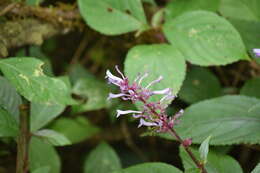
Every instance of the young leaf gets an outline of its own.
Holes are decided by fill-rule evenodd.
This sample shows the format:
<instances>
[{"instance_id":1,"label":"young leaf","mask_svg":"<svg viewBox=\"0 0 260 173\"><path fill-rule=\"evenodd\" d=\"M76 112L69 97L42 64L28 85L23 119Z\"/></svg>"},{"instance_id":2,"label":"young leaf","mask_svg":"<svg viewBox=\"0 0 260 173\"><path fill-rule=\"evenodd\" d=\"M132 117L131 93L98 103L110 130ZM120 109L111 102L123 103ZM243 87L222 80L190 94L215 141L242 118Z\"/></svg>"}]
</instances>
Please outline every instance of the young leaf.
<instances>
[{"instance_id":1,"label":"young leaf","mask_svg":"<svg viewBox=\"0 0 260 173\"><path fill-rule=\"evenodd\" d=\"M239 164L236 160L231 157L227 155L222 155L217 153L211 152L209 152L208 157L208 161L205 166L208 173L243 173L243 172ZM196 166L187 153L183 148L184 147L180 147L180 156L182 160L185 170L196 168ZM191 148L192 151L196 158L199 158L199 152L195 149Z\"/></svg>"},{"instance_id":2,"label":"young leaf","mask_svg":"<svg viewBox=\"0 0 260 173\"><path fill-rule=\"evenodd\" d=\"M55 149L52 145L45 143L40 139L37 138L32 136L29 148L29 153L30 171L32 172L39 169L43 167L49 167L50 169L49 173L60 173L61 167L61 162L59 157Z\"/></svg>"},{"instance_id":3,"label":"young leaf","mask_svg":"<svg viewBox=\"0 0 260 173\"><path fill-rule=\"evenodd\" d=\"M4 109L0 107L0 137L16 137L19 131L18 127L18 123L17 122L12 115L11 115Z\"/></svg>"},{"instance_id":4,"label":"young leaf","mask_svg":"<svg viewBox=\"0 0 260 173\"><path fill-rule=\"evenodd\" d=\"M114 173L181 173L183 172L173 166L168 164L157 162L153 162L151 163L145 163L132 166L131 167L120 170L113 172Z\"/></svg>"},{"instance_id":5,"label":"young leaf","mask_svg":"<svg viewBox=\"0 0 260 173\"><path fill-rule=\"evenodd\" d=\"M184 138L192 138L192 142L197 144L201 143L210 133L212 136L210 143L212 145L227 145L243 143L258 144L260 143L260 134L258 133L260 130L259 121L260 123L260 100L255 98L244 96L238 96L225 96L204 101L194 104L189 107L184 111L184 115L180 119L181 123L176 127L177 132ZM162 134L162 136L167 138L172 139L169 134Z\"/></svg>"},{"instance_id":6,"label":"young leaf","mask_svg":"<svg viewBox=\"0 0 260 173\"><path fill-rule=\"evenodd\" d=\"M251 173L259 173L260 171L260 163L258 163L258 164Z\"/></svg>"},{"instance_id":7,"label":"young leaf","mask_svg":"<svg viewBox=\"0 0 260 173\"><path fill-rule=\"evenodd\" d=\"M194 103L203 100L216 97L221 95L221 86L216 76L207 69L205 68L197 67L193 67L188 73L187 71L187 76L184 81L183 85L179 93L179 97L183 100L188 103Z\"/></svg>"},{"instance_id":8,"label":"young leaf","mask_svg":"<svg viewBox=\"0 0 260 173\"><path fill-rule=\"evenodd\" d=\"M164 77L160 82L150 87L153 90L159 90L171 87L173 93L177 94L181 86L185 76L185 72L186 66L184 58L180 52L173 47L169 45L163 44L158 45L143 45L137 46L133 48L128 52L127 57L125 61L125 69L126 76L128 76L130 81L133 81L139 74L143 75L147 72L149 76L142 81L142 86L145 86L152 81L156 79L160 76ZM157 101L161 96L154 96L150 99L153 101Z\"/></svg>"},{"instance_id":9,"label":"young leaf","mask_svg":"<svg viewBox=\"0 0 260 173\"><path fill-rule=\"evenodd\" d=\"M109 103L107 100L109 90L108 86L104 83L94 78L85 78L83 79L79 79L75 84L72 90L73 90L73 93L82 97L86 99L87 100L83 103L78 105L73 106L73 112L78 112L76 113L94 110L96 110L107 107Z\"/></svg>"},{"instance_id":10,"label":"young leaf","mask_svg":"<svg viewBox=\"0 0 260 173\"><path fill-rule=\"evenodd\" d=\"M64 111L65 107L64 105L49 105L37 103L32 102L34 103L31 103L30 118L30 128L31 132L35 132L50 122Z\"/></svg>"},{"instance_id":11,"label":"young leaf","mask_svg":"<svg viewBox=\"0 0 260 173\"><path fill-rule=\"evenodd\" d=\"M77 103L70 97L70 91L66 85L61 79L49 77L43 74L41 66L43 65L43 62L35 58L24 57L22 58L11 58L0 60L0 68L5 76L11 83L15 87L17 91L27 99L32 102L44 103L51 104L60 104L62 105L73 104Z\"/></svg>"},{"instance_id":12,"label":"young leaf","mask_svg":"<svg viewBox=\"0 0 260 173\"><path fill-rule=\"evenodd\" d=\"M100 129L97 127L91 124L86 118L82 117L78 117L74 119L65 118L61 118L53 122L53 123L50 128L62 134L68 138L71 143L77 143L87 139L99 132Z\"/></svg>"},{"instance_id":13,"label":"young leaf","mask_svg":"<svg viewBox=\"0 0 260 173\"><path fill-rule=\"evenodd\" d=\"M186 12L198 10L204 10L216 12L217 11L220 4L220 0L210 0L212 1L204 0L180 0L176 1L169 1L169 3L167 5L165 10L166 14L166 20L170 20L177 16L182 14Z\"/></svg>"},{"instance_id":14,"label":"young leaf","mask_svg":"<svg viewBox=\"0 0 260 173\"><path fill-rule=\"evenodd\" d=\"M259 9L260 5L260 1L258 0L222 0L221 2L220 9L219 9L221 14L226 17L230 18L234 18L239 19L251 21L260 21L260 13Z\"/></svg>"},{"instance_id":15,"label":"young leaf","mask_svg":"<svg viewBox=\"0 0 260 173\"><path fill-rule=\"evenodd\" d=\"M207 162L207 158L209 150L209 143L211 136L210 136L206 138L201 144L199 148L200 157L202 160L203 164L206 164Z\"/></svg>"},{"instance_id":16,"label":"young leaf","mask_svg":"<svg viewBox=\"0 0 260 173\"><path fill-rule=\"evenodd\" d=\"M141 0L123 0L125 1L117 0L95 0L97 1L89 0L79 0L78 3L81 14L88 25L94 29L104 34L111 35L116 35L125 33L138 30L140 31L148 28L147 22L141 2Z\"/></svg>"},{"instance_id":17,"label":"young leaf","mask_svg":"<svg viewBox=\"0 0 260 173\"><path fill-rule=\"evenodd\" d=\"M206 66L213 65L223 65L231 63L240 60L244 59L248 59L244 44L237 30L224 18L219 16L214 13L205 11L194 11L185 13L177 17L173 20L166 22L163 29L167 39L172 43L172 45L177 47L181 52L187 60L194 64Z\"/></svg>"},{"instance_id":18,"label":"young leaf","mask_svg":"<svg viewBox=\"0 0 260 173\"><path fill-rule=\"evenodd\" d=\"M260 77L256 77L254 78L249 80L245 83L240 92L241 95L245 95L258 98L260 99L260 94L259 90L260 86Z\"/></svg>"},{"instance_id":19,"label":"young leaf","mask_svg":"<svg viewBox=\"0 0 260 173\"><path fill-rule=\"evenodd\" d=\"M84 166L84 173L111 173L114 171L119 170L121 169L121 165L120 160L117 155L115 151L109 145L105 143L101 143L93 150L92 150L85 161Z\"/></svg>"},{"instance_id":20,"label":"young leaf","mask_svg":"<svg viewBox=\"0 0 260 173\"><path fill-rule=\"evenodd\" d=\"M40 137L45 141L46 141L55 146L61 146L70 145L71 143L64 135L55 131L47 129L43 129L43 130L38 131L34 133L34 135Z\"/></svg>"},{"instance_id":21,"label":"young leaf","mask_svg":"<svg viewBox=\"0 0 260 173\"><path fill-rule=\"evenodd\" d=\"M2 107L7 110L10 114L12 116L18 121L19 119L19 105L23 103L22 102L20 95L19 96L15 89L9 82L9 81L5 79L6 78L0 76L0 107Z\"/></svg>"}]
</instances>

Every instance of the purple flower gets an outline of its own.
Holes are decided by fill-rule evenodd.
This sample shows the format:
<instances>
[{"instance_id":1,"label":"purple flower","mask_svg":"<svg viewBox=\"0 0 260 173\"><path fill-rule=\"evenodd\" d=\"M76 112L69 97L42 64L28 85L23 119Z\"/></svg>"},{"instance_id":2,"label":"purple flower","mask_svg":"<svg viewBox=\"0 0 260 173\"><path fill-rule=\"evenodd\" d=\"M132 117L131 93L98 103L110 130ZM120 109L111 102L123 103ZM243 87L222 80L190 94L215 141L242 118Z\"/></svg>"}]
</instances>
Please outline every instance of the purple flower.
<instances>
[{"instance_id":1,"label":"purple flower","mask_svg":"<svg viewBox=\"0 0 260 173\"><path fill-rule=\"evenodd\" d=\"M260 57L260 49L254 48L256 49L253 49L254 54L255 52L256 57Z\"/></svg>"},{"instance_id":2,"label":"purple flower","mask_svg":"<svg viewBox=\"0 0 260 173\"><path fill-rule=\"evenodd\" d=\"M109 83L111 83L119 87L120 93L116 94L110 93L107 99L116 98L120 98L124 100L129 100L134 103L138 101L143 103L143 111L128 110L124 111L120 110L117 110L117 118L121 115L130 114L135 118L140 118L138 127L145 126L149 127L153 127L156 131L161 132L166 132L170 130L176 124L178 124L178 118L183 114L183 109L172 117L168 117L166 113L167 102L175 98L176 96L172 94L172 90L169 88L153 91L149 89L153 85L161 81L164 77L160 76L155 80L149 83L146 87L142 87L141 84L144 78L148 77L148 73L141 75L139 74L133 83L129 83L128 78L121 73L117 66L116 67L117 71L121 77L114 76L108 69L105 78L107 78ZM162 98L157 102L149 102L149 98L154 95L162 95Z\"/></svg>"}]
</instances>

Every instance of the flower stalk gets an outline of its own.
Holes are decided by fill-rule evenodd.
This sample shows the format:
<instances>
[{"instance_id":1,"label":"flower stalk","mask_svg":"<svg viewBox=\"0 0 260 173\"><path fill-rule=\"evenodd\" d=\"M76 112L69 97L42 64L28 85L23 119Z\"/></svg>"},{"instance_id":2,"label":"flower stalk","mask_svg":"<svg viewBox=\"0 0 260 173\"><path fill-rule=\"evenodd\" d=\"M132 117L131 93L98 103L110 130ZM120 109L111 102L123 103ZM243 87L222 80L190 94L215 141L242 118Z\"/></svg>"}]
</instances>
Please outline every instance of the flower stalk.
<instances>
[{"instance_id":1,"label":"flower stalk","mask_svg":"<svg viewBox=\"0 0 260 173\"><path fill-rule=\"evenodd\" d=\"M159 78L149 83L146 87L142 87L141 84L144 78L145 78L149 75L146 73L142 76L140 75L135 79L133 83L130 84L128 78L124 76L122 72L121 72L116 65L116 71L120 74L121 78L113 75L108 69L106 75L108 82L113 84L119 87L120 93L116 94L110 93L108 99L116 98L120 98L123 100L129 100L133 103L139 101L143 103L143 111L129 110L124 111L120 110L117 110L117 117L128 114L132 114L133 118L139 119L139 123L138 127L145 126L149 127L158 132L167 132L171 134L184 148L197 167L197 168L201 170L201 173L207 173L207 172L204 166L194 155L191 151L189 147L193 141L190 139L182 139L177 133L174 129L174 126L179 123L179 117L183 115L183 110L181 110L173 116L168 116L166 113L166 109L168 105L167 103L173 100L176 96L172 92L170 88L168 88L161 90L153 91L149 89L152 85L160 82L164 78L160 75ZM154 95L162 95L162 97L159 101L155 102L150 102L149 98Z\"/></svg>"}]
</instances>

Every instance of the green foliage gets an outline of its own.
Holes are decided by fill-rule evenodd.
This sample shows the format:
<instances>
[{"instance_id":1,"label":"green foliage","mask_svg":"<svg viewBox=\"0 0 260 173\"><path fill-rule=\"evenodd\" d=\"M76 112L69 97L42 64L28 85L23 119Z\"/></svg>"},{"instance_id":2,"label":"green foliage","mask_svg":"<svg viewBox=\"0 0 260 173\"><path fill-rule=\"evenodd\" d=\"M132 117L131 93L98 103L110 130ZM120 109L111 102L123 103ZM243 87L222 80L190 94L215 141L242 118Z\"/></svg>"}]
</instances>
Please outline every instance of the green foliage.
<instances>
[{"instance_id":1,"label":"green foliage","mask_svg":"<svg viewBox=\"0 0 260 173\"><path fill-rule=\"evenodd\" d=\"M43 141L49 142L51 144L55 146L62 146L71 144L71 143L64 135L52 130L47 129L43 129L43 130L38 131L34 133L35 136L40 137L44 140Z\"/></svg>"},{"instance_id":2,"label":"green foliage","mask_svg":"<svg viewBox=\"0 0 260 173\"><path fill-rule=\"evenodd\" d=\"M243 172L240 166L236 160L231 157L227 155L222 155L217 153L211 152L209 152L208 157L208 161L205 165L206 169L208 172L209 173L232 173L230 172L239 173L243 173ZM184 149L181 146L180 151L180 156L182 160L185 170L193 169L197 167L195 165ZM197 159L199 155L199 153L196 149L192 149L192 151L196 157Z\"/></svg>"},{"instance_id":3,"label":"green foliage","mask_svg":"<svg viewBox=\"0 0 260 173\"><path fill-rule=\"evenodd\" d=\"M97 127L91 124L86 118L82 117L78 117L74 119L66 118L61 118L53 122L53 123L50 128L62 134L68 138L71 143L77 143L87 139L91 137L101 130Z\"/></svg>"},{"instance_id":4,"label":"green foliage","mask_svg":"<svg viewBox=\"0 0 260 173\"><path fill-rule=\"evenodd\" d=\"M161 82L151 86L151 90L159 90L171 87L175 95L179 90L181 86L185 76L185 67L186 67L185 63L184 58L180 52L173 47L165 44L160 45L143 45L137 46L133 48L128 52L127 57L125 61L125 72L128 77L132 82L139 74L144 75L147 71L148 77L143 80L142 85L145 86L152 81L156 79L160 76L163 76L163 80ZM152 96L153 101L158 101L159 96Z\"/></svg>"},{"instance_id":5,"label":"green foliage","mask_svg":"<svg viewBox=\"0 0 260 173\"><path fill-rule=\"evenodd\" d=\"M260 21L260 10L259 12L260 1L258 0L223 0L221 1L220 12L221 14L226 17L239 19L253 21Z\"/></svg>"},{"instance_id":6,"label":"green foliage","mask_svg":"<svg viewBox=\"0 0 260 173\"><path fill-rule=\"evenodd\" d=\"M219 96L221 95L221 87L219 82L217 78L208 69L199 67L195 67L188 71L182 87L179 93L179 97L183 100L188 103L193 103L207 99Z\"/></svg>"},{"instance_id":7,"label":"green foliage","mask_svg":"<svg viewBox=\"0 0 260 173\"><path fill-rule=\"evenodd\" d=\"M45 167L41 167L33 171L32 173L49 173L50 171L50 167L48 166L43 166Z\"/></svg>"},{"instance_id":8,"label":"green foliage","mask_svg":"<svg viewBox=\"0 0 260 173\"><path fill-rule=\"evenodd\" d=\"M114 171L121 169L121 165L120 160L117 155L115 151L109 145L105 143L101 143L93 150L91 152L86 159L84 165L84 173L111 173Z\"/></svg>"},{"instance_id":9,"label":"green foliage","mask_svg":"<svg viewBox=\"0 0 260 173\"><path fill-rule=\"evenodd\" d=\"M165 35L172 45L177 47L181 52L187 60L194 64L199 65L207 66L212 65L223 65L231 63L239 60L248 59L246 54L245 47L239 34L235 28L225 19L219 16L214 13L205 11L191 11L193 12L188 12L181 15L172 20L165 23L164 30Z\"/></svg>"},{"instance_id":10,"label":"green foliage","mask_svg":"<svg viewBox=\"0 0 260 173\"><path fill-rule=\"evenodd\" d=\"M20 94L30 101L41 103L52 104L75 104L75 102L70 95L70 91L65 83L61 80L57 78L49 77L43 74L41 66L43 65L43 62L39 60L34 58L25 57L23 58L13 58L5 59L0 61L0 68L6 77L16 89Z\"/></svg>"},{"instance_id":11,"label":"green foliage","mask_svg":"<svg viewBox=\"0 0 260 173\"><path fill-rule=\"evenodd\" d=\"M59 115L60 115L61 112L64 111L65 107L64 105L51 105L36 103L31 103L30 118L30 128L31 132L34 132L38 130L43 127Z\"/></svg>"},{"instance_id":12,"label":"green foliage","mask_svg":"<svg viewBox=\"0 0 260 173\"><path fill-rule=\"evenodd\" d=\"M0 137L16 137L19 131L18 129L18 125L14 117L15 116L10 115L5 109L1 108L0 109Z\"/></svg>"},{"instance_id":13,"label":"green foliage","mask_svg":"<svg viewBox=\"0 0 260 173\"><path fill-rule=\"evenodd\" d=\"M152 163L146 163L140 164L123 169L118 171L114 171L113 173L181 173L183 172L173 166L168 164L158 162L154 162Z\"/></svg>"},{"instance_id":14,"label":"green foliage","mask_svg":"<svg viewBox=\"0 0 260 173\"><path fill-rule=\"evenodd\" d=\"M245 95L253 97L260 98L260 94L259 90L260 84L260 77L256 77L254 78L253 78L247 81L241 89L240 93L241 95Z\"/></svg>"},{"instance_id":15,"label":"green foliage","mask_svg":"<svg viewBox=\"0 0 260 173\"><path fill-rule=\"evenodd\" d=\"M260 100L253 98L245 96L224 96L222 97L216 98L200 102L192 105L185 110L183 115L181 119L181 123L175 128L183 138L187 138L191 137L194 143L201 143L209 134L213 135L210 141L210 145L229 145L233 144L244 143L259 144L260 140L259 129L260 131L259 120ZM162 136L172 139L169 135L163 134Z\"/></svg>"},{"instance_id":16,"label":"green foliage","mask_svg":"<svg viewBox=\"0 0 260 173\"><path fill-rule=\"evenodd\" d=\"M18 94L15 89L9 82L9 81L4 78L0 76L0 107L1 107L7 110L11 116L15 117L15 118L18 122L19 112L19 105L23 103L22 102L21 98Z\"/></svg>"},{"instance_id":17,"label":"green foliage","mask_svg":"<svg viewBox=\"0 0 260 173\"><path fill-rule=\"evenodd\" d=\"M209 150L209 143L211 136L210 136L206 138L201 144L199 148L200 157L202 161L203 164L206 164L207 162L207 158Z\"/></svg>"},{"instance_id":18,"label":"green foliage","mask_svg":"<svg viewBox=\"0 0 260 173\"><path fill-rule=\"evenodd\" d=\"M109 90L106 84L94 78L85 78L77 81L73 87L73 93L79 95L85 99L87 100L85 101L81 104L73 106L73 111L78 113L79 112L83 112L87 111L96 110L107 107L109 103L107 100L107 95L108 97Z\"/></svg>"},{"instance_id":19,"label":"green foliage","mask_svg":"<svg viewBox=\"0 0 260 173\"><path fill-rule=\"evenodd\" d=\"M138 30L138 31L142 31L148 28L146 19L142 5L140 0L127 0L123 1L119 0L95 0L97 1L89 0L78 0L78 4L82 15L87 24L94 29L104 34L111 35L116 35L125 33Z\"/></svg>"},{"instance_id":20,"label":"green foliage","mask_svg":"<svg viewBox=\"0 0 260 173\"><path fill-rule=\"evenodd\" d=\"M41 140L35 137L34 136L31 140L29 150L30 172L31 170L32 172L41 169L50 169L49 173L60 173L61 166L61 162L59 157L54 147L50 144L45 143Z\"/></svg>"},{"instance_id":21,"label":"green foliage","mask_svg":"<svg viewBox=\"0 0 260 173\"><path fill-rule=\"evenodd\" d=\"M171 20L175 17L187 12L198 10L202 10L213 11L213 12L217 11L220 4L220 0L211 0L209 4L209 1L207 0L178 0L176 1L171 1L167 4L166 9L166 20Z\"/></svg>"},{"instance_id":22,"label":"green foliage","mask_svg":"<svg viewBox=\"0 0 260 173\"><path fill-rule=\"evenodd\" d=\"M258 164L251 173L259 173L260 171L260 163L258 163Z\"/></svg>"}]
</instances>

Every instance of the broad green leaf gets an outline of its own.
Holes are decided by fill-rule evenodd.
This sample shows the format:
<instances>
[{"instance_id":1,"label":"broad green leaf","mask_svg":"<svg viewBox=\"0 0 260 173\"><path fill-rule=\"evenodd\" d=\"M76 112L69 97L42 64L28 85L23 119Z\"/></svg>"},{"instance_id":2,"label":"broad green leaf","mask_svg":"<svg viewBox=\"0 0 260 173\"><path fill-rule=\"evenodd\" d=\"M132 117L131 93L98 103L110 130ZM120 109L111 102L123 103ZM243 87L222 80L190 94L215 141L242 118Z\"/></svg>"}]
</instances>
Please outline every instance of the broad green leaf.
<instances>
[{"instance_id":1,"label":"broad green leaf","mask_svg":"<svg viewBox=\"0 0 260 173\"><path fill-rule=\"evenodd\" d=\"M178 93L184 79L186 66L185 63L184 58L180 52L173 47L169 45L163 44L158 45L143 45L137 46L133 48L128 52L127 57L125 61L125 73L131 82L140 74L142 75L148 71L148 77L143 80L142 85L145 87L147 84L161 76L164 79L149 88L155 90L159 90L167 88L172 88L174 94ZM157 101L161 96L152 96L151 101Z\"/></svg>"},{"instance_id":2,"label":"broad green leaf","mask_svg":"<svg viewBox=\"0 0 260 173\"><path fill-rule=\"evenodd\" d=\"M114 171L119 170L121 169L121 165L120 160L113 148L109 146L109 145L105 143L100 143L96 148L92 150L86 159L84 163L84 173L111 173Z\"/></svg>"},{"instance_id":3,"label":"broad green leaf","mask_svg":"<svg viewBox=\"0 0 260 173\"><path fill-rule=\"evenodd\" d=\"M259 9L260 5L260 1L258 0L221 0L220 10L219 8L219 10L222 15L229 18L233 18L245 20L256 21L260 21L260 13Z\"/></svg>"},{"instance_id":4,"label":"broad green leaf","mask_svg":"<svg viewBox=\"0 0 260 173\"><path fill-rule=\"evenodd\" d=\"M206 138L201 144L199 148L200 158L201 158L203 163L206 164L207 162L207 158L209 150L209 143L211 136L210 136Z\"/></svg>"},{"instance_id":5,"label":"broad green leaf","mask_svg":"<svg viewBox=\"0 0 260 173\"><path fill-rule=\"evenodd\" d=\"M148 3L152 5L155 5L156 7L156 4L155 0L142 0L142 2Z\"/></svg>"},{"instance_id":6,"label":"broad green leaf","mask_svg":"<svg viewBox=\"0 0 260 173\"><path fill-rule=\"evenodd\" d=\"M53 146L47 143L44 143L42 140L35 137L34 136L31 140L29 148L29 153L30 171L32 172L39 169L40 168L45 167L49 167L50 169L49 173L60 173L61 167L61 162L59 157L58 154Z\"/></svg>"},{"instance_id":7,"label":"broad green leaf","mask_svg":"<svg viewBox=\"0 0 260 173\"><path fill-rule=\"evenodd\" d=\"M192 168L184 171L186 172L184 173L201 173L200 170L201 169L196 168Z\"/></svg>"},{"instance_id":8,"label":"broad green leaf","mask_svg":"<svg viewBox=\"0 0 260 173\"><path fill-rule=\"evenodd\" d=\"M68 138L71 143L77 143L87 139L91 137L101 130L97 127L91 124L86 118L82 117L78 117L74 119L66 118L61 118L53 122L53 123L50 128L62 134Z\"/></svg>"},{"instance_id":9,"label":"broad green leaf","mask_svg":"<svg viewBox=\"0 0 260 173\"><path fill-rule=\"evenodd\" d=\"M115 173L181 173L183 172L173 166L168 164L157 162L151 162L149 163L145 163L132 166L131 167L116 171L112 172Z\"/></svg>"},{"instance_id":10,"label":"broad green leaf","mask_svg":"<svg viewBox=\"0 0 260 173\"><path fill-rule=\"evenodd\" d=\"M260 163L258 163L258 164L251 173L260 173Z\"/></svg>"},{"instance_id":11,"label":"broad green leaf","mask_svg":"<svg viewBox=\"0 0 260 173\"><path fill-rule=\"evenodd\" d=\"M48 166L43 166L45 167L41 167L39 168L34 170L32 173L49 173L50 171L50 167Z\"/></svg>"},{"instance_id":12,"label":"broad green leaf","mask_svg":"<svg viewBox=\"0 0 260 173\"><path fill-rule=\"evenodd\" d=\"M245 83L240 92L241 95L245 95L253 97L260 98L260 77L256 77L254 78L249 80Z\"/></svg>"},{"instance_id":13,"label":"broad green leaf","mask_svg":"<svg viewBox=\"0 0 260 173\"><path fill-rule=\"evenodd\" d=\"M26 3L28 5L34 6L38 6L42 1L43 3L43 0L26 0L25 4Z\"/></svg>"},{"instance_id":14,"label":"broad green leaf","mask_svg":"<svg viewBox=\"0 0 260 173\"><path fill-rule=\"evenodd\" d=\"M78 3L81 15L83 16L83 18L90 27L104 34L109 35L116 35L125 33L133 31L140 30L138 31L144 30L148 27L146 19L142 5L140 0L95 0L96 1L90 0L78 0Z\"/></svg>"},{"instance_id":15,"label":"broad green leaf","mask_svg":"<svg viewBox=\"0 0 260 173\"><path fill-rule=\"evenodd\" d=\"M23 104L22 103L21 97L19 96L14 87L10 84L8 80L0 76L0 107L2 107L7 110L10 114L12 116L18 121L19 119L19 105Z\"/></svg>"},{"instance_id":16,"label":"broad green leaf","mask_svg":"<svg viewBox=\"0 0 260 173\"><path fill-rule=\"evenodd\" d=\"M9 114L6 110L0 107L0 137L16 137L19 131L18 125L17 122L13 116Z\"/></svg>"},{"instance_id":17,"label":"broad green leaf","mask_svg":"<svg viewBox=\"0 0 260 173\"><path fill-rule=\"evenodd\" d=\"M208 157L208 161L205 166L208 173L243 173L243 172L239 164L236 160L231 157L227 155L222 155L217 153L211 152L209 152ZM191 159L187 153L183 148L184 147L180 147L180 156L182 160L185 170L188 170L196 167L194 163ZM192 151L196 158L199 158L199 152L195 149L191 148Z\"/></svg>"},{"instance_id":18,"label":"broad green leaf","mask_svg":"<svg viewBox=\"0 0 260 173\"><path fill-rule=\"evenodd\" d=\"M187 60L194 64L206 66L213 65L223 65L231 63L240 60L244 59L248 59L243 42L237 30L225 19L221 17L214 13L205 11L194 11L192 12L188 12L181 15L172 20L167 21L163 29L167 39L168 39L173 46L178 48Z\"/></svg>"},{"instance_id":19,"label":"broad green leaf","mask_svg":"<svg viewBox=\"0 0 260 173\"><path fill-rule=\"evenodd\" d=\"M11 82L11 84L15 86L16 90L27 99L32 102L44 103L49 104L75 104L75 102L70 95L70 91L66 85L63 81L57 78L49 77L43 74L41 66L43 65L43 62L35 58L27 57L21 58L11 58L0 60L0 68L3 73L7 79Z\"/></svg>"},{"instance_id":20,"label":"broad green leaf","mask_svg":"<svg viewBox=\"0 0 260 173\"><path fill-rule=\"evenodd\" d=\"M42 138L42 140L47 142L55 146L59 146L70 145L71 143L64 135L55 131L47 129L43 129L43 130L38 131L34 133L34 135Z\"/></svg>"},{"instance_id":21,"label":"broad green leaf","mask_svg":"<svg viewBox=\"0 0 260 173\"><path fill-rule=\"evenodd\" d=\"M251 21L241 20L230 18L229 20L233 26L237 29L241 36L244 42L247 49L251 54L254 58L253 52L252 54L252 49L255 48L259 48L260 46L260 38L259 40L260 35L259 30L260 32L260 20L259 22Z\"/></svg>"},{"instance_id":22,"label":"broad green leaf","mask_svg":"<svg viewBox=\"0 0 260 173\"><path fill-rule=\"evenodd\" d=\"M71 66L69 70L69 78L72 84L74 85L79 79L86 78L94 78L96 77L85 69L87 68L85 68L80 64L75 64Z\"/></svg>"},{"instance_id":23,"label":"broad green leaf","mask_svg":"<svg viewBox=\"0 0 260 173\"><path fill-rule=\"evenodd\" d=\"M64 105L49 105L37 103L32 102L34 103L31 103L30 118L30 128L31 132L34 132L38 130L43 127L50 122L64 111L65 107Z\"/></svg>"},{"instance_id":24,"label":"broad green leaf","mask_svg":"<svg viewBox=\"0 0 260 173\"><path fill-rule=\"evenodd\" d=\"M183 85L179 93L179 97L183 100L188 103L194 103L203 100L219 96L221 95L221 86L216 76L207 69L199 67L195 67L191 69L191 70L187 72L187 76L184 81Z\"/></svg>"},{"instance_id":25,"label":"broad green leaf","mask_svg":"<svg viewBox=\"0 0 260 173\"><path fill-rule=\"evenodd\" d=\"M258 133L260 130L260 100L255 98L244 96L236 95L238 96L225 96L208 100L203 101L192 105L185 110L183 115L180 120L181 122L176 128L177 132L185 139L191 137L196 144L201 143L210 134L212 135L212 139L210 141L210 145L226 145L243 143L258 144L260 143L260 133ZM168 134L163 134L162 136L172 139L172 137Z\"/></svg>"},{"instance_id":26,"label":"broad green leaf","mask_svg":"<svg viewBox=\"0 0 260 173\"><path fill-rule=\"evenodd\" d=\"M182 14L186 12L198 10L203 10L212 11L214 12L218 10L220 4L220 0L210 0L212 1L204 0L179 0L175 1L170 1L167 5L165 10L166 14L166 20L170 20L177 16Z\"/></svg>"},{"instance_id":27,"label":"broad green leaf","mask_svg":"<svg viewBox=\"0 0 260 173\"><path fill-rule=\"evenodd\" d=\"M86 102L83 103L78 105L75 105L72 107L73 111L78 113L80 112L84 112L88 111L101 109L107 107L109 103L107 99L109 91L109 89L107 85L105 83L94 78L86 78L82 79L79 79L75 84L73 87L73 93L82 97L86 99Z\"/></svg>"}]
</instances>

